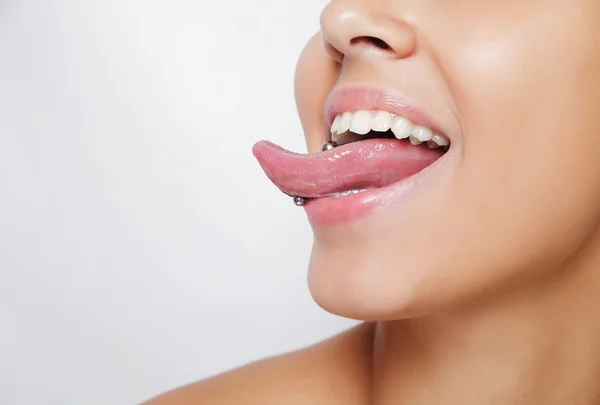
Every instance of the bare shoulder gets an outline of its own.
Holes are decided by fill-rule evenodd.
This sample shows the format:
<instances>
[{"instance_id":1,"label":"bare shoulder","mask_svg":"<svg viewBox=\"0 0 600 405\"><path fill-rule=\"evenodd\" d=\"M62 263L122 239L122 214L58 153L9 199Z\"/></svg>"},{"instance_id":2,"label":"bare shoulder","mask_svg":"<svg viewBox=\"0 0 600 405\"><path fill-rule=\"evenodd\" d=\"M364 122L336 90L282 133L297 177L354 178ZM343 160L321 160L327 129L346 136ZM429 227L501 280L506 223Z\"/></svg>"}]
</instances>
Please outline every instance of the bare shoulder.
<instances>
[{"instance_id":1,"label":"bare shoulder","mask_svg":"<svg viewBox=\"0 0 600 405\"><path fill-rule=\"evenodd\" d=\"M285 404L289 405L322 404L333 404L360 405L368 403L369 396L368 383L369 379L374 326L370 324L363 324L308 348L260 361L191 385L180 388L149 401L145 405L258 405Z\"/></svg>"}]
</instances>

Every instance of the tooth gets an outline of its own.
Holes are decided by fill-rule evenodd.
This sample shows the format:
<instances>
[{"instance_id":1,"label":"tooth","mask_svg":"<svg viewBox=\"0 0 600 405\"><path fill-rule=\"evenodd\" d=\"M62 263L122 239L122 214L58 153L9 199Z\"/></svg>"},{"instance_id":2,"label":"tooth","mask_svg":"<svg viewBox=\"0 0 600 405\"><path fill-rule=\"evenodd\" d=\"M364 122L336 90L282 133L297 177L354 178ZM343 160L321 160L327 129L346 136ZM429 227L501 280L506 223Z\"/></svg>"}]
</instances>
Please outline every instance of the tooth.
<instances>
[{"instance_id":1,"label":"tooth","mask_svg":"<svg viewBox=\"0 0 600 405\"><path fill-rule=\"evenodd\" d=\"M422 143L419 139L412 135L410 135L409 138L410 143L413 145L418 145Z\"/></svg>"},{"instance_id":2,"label":"tooth","mask_svg":"<svg viewBox=\"0 0 600 405\"><path fill-rule=\"evenodd\" d=\"M334 122L332 123L331 130L331 134L333 134L337 133L337 128L338 130L339 123L341 119L340 115L338 114L335 118Z\"/></svg>"},{"instance_id":3,"label":"tooth","mask_svg":"<svg viewBox=\"0 0 600 405\"><path fill-rule=\"evenodd\" d=\"M397 116L393 120L391 125L391 129L397 139L404 139L408 138L411 134L413 128L412 123L408 120L402 117Z\"/></svg>"},{"instance_id":4,"label":"tooth","mask_svg":"<svg viewBox=\"0 0 600 405\"><path fill-rule=\"evenodd\" d=\"M371 125L371 130L379 132L385 132L389 130L391 126L392 122L392 114L388 112L384 111L379 111L372 120Z\"/></svg>"},{"instance_id":5,"label":"tooth","mask_svg":"<svg viewBox=\"0 0 600 405\"><path fill-rule=\"evenodd\" d=\"M342 115L338 125L337 132L340 135L347 132L350 128L351 121L353 116L351 112L344 112Z\"/></svg>"},{"instance_id":6,"label":"tooth","mask_svg":"<svg viewBox=\"0 0 600 405\"><path fill-rule=\"evenodd\" d=\"M423 142L419 140L419 139L412 135L410 135L409 138L408 138L411 144L417 146L415 145L419 145Z\"/></svg>"},{"instance_id":7,"label":"tooth","mask_svg":"<svg viewBox=\"0 0 600 405\"><path fill-rule=\"evenodd\" d=\"M432 131L427 128L420 126L415 126L412 131L412 136L413 136L419 140L419 141L424 142L428 141L432 139L433 135Z\"/></svg>"},{"instance_id":8,"label":"tooth","mask_svg":"<svg viewBox=\"0 0 600 405\"><path fill-rule=\"evenodd\" d=\"M431 149L435 149L439 147L441 145L439 145L435 142L436 141L431 140L427 141L427 146Z\"/></svg>"},{"instance_id":9,"label":"tooth","mask_svg":"<svg viewBox=\"0 0 600 405\"><path fill-rule=\"evenodd\" d=\"M436 134L434 136L433 134L432 140L440 146L448 146L450 143L449 139L442 135Z\"/></svg>"},{"instance_id":10,"label":"tooth","mask_svg":"<svg viewBox=\"0 0 600 405\"><path fill-rule=\"evenodd\" d=\"M355 112L352 118L350 126L350 131L357 134L364 135L371 131L371 126L372 116L370 111L361 110L356 112Z\"/></svg>"}]
</instances>

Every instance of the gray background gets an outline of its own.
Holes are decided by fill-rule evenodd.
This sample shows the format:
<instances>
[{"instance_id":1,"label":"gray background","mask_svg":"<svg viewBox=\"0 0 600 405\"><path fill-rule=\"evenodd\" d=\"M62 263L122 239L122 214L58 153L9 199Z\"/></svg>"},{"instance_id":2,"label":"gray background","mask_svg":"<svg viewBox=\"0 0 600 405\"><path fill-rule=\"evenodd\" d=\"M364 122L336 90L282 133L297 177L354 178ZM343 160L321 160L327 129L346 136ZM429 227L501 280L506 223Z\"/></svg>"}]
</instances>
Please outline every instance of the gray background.
<instances>
[{"instance_id":1,"label":"gray background","mask_svg":"<svg viewBox=\"0 0 600 405\"><path fill-rule=\"evenodd\" d=\"M304 214L268 182L249 152L254 142L265 137L297 150L305 150L293 100L293 69L306 39L317 30L322 1L238 0L220 1L174 0L5 0L0 2L0 279L0 405L54 404L58 405L135 404L158 393L259 358L306 345L352 325L321 310L311 300L304 280L312 236Z\"/></svg>"}]
</instances>

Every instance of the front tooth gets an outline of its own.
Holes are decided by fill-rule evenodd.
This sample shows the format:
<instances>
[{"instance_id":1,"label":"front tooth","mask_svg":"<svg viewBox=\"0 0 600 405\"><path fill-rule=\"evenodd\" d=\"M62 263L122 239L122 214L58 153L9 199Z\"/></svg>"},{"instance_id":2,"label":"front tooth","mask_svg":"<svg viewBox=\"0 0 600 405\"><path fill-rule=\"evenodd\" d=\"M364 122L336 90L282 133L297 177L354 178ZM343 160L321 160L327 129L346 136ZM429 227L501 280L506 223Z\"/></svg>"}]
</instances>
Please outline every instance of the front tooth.
<instances>
[{"instance_id":1,"label":"front tooth","mask_svg":"<svg viewBox=\"0 0 600 405\"><path fill-rule=\"evenodd\" d=\"M392 114L388 112L384 111L379 111L372 120L371 125L371 130L378 132L385 132L390 130L392 122Z\"/></svg>"},{"instance_id":2,"label":"front tooth","mask_svg":"<svg viewBox=\"0 0 600 405\"><path fill-rule=\"evenodd\" d=\"M341 116L338 114L335 118L334 122L332 123L331 130L331 134L336 134L338 129L339 123L341 119Z\"/></svg>"},{"instance_id":3,"label":"front tooth","mask_svg":"<svg viewBox=\"0 0 600 405\"><path fill-rule=\"evenodd\" d=\"M371 111L361 110L356 112L355 112L352 118L350 126L350 131L360 135L364 135L368 133L371 129L372 116Z\"/></svg>"},{"instance_id":4,"label":"front tooth","mask_svg":"<svg viewBox=\"0 0 600 405\"><path fill-rule=\"evenodd\" d=\"M433 135L432 131L427 128L420 126L415 126L412 131L412 136L413 136L421 142L426 142L432 139Z\"/></svg>"},{"instance_id":5,"label":"front tooth","mask_svg":"<svg viewBox=\"0 0 600 405\"><path fill-rule=\"evenodd\" d=\"M408 138L411 134L413 128L412 123L408 120L402 117L397 116L393 120L391 125L391 129L397 139L404 139Z\"/></svg>"},{"instance_id":6,"label":"front tooth","mask_svg":"<svg viewBox=\"0 0 600 405\"><path fill-rule=\"evenodd\" d=\"M345 133L350 129L350 125L352 120L352 116L353 116L351 112L344 112L342 115L338 125L337 132L340 135Z\"/></svg>"},{"instance_id":7,"label":"front tooth","mask_svg":"<svg viewBox=\"0 0 600 405\"><path fill-rule=\"evenodd\" d=\"M433 134L432 140L440 146L448 146L450 143L449 139L442 135L436 134L434 136Z\"/></svg>"}]
</instances>

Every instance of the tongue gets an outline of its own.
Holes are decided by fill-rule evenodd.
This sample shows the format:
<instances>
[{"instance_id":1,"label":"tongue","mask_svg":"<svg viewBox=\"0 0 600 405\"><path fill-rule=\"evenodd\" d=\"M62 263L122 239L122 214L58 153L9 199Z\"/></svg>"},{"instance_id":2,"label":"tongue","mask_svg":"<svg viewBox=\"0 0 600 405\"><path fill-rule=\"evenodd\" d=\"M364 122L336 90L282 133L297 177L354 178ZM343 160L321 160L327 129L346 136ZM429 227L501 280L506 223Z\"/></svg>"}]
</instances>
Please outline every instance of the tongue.
<instances>
[{"instance_id":1,"label":"tongue","mask_svg":"<svg viewBox=\"0 0 600 405\"><path fill-rule=\"evenodd\" d=\"M433 163L444 153L440 150L413 146L408 142L395 139L371 139L342 145L332 150L310 155L304 155L291 152L269 142L262 141L254 145L253 150L254 155L270 180L283 192L290 195L311 198L322 197L346 191L383 187L401 180L417 173Z\"/></svg>"}]
</instances>

